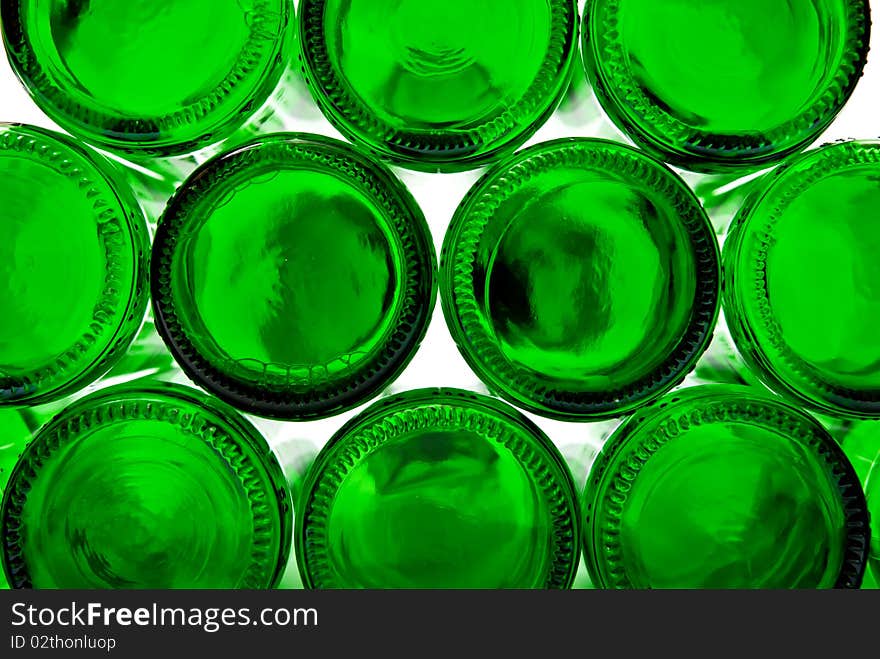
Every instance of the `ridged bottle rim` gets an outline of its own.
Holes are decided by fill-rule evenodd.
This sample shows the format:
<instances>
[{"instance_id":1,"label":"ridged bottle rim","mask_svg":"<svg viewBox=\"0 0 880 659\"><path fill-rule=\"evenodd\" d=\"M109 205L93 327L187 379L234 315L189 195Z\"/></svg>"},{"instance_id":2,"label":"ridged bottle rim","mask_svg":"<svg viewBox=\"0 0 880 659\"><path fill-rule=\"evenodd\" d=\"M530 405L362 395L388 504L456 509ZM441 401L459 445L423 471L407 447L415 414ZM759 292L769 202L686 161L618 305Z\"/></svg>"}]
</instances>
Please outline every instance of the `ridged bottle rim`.
<instances>
[{"instance_id":1,"label":"ridged bottle rim","mask_svg":"<svg viewBox=\"0 0 880 659\"><path fill-rule=\"evenodd\" d=\"M400 393L375 403L343 426L321 451L310 469L298 503L295 524L295 547L300 573L307 588L337 588L346 586L336 581L330 563L328 526L333 500L348 475L358 463L382 448L384 444L414 432L438 428L467 429L510 453L539 489L552 516L552 557L545 581L531 587L561 589L571 588L580 559L580 520L579 499L570 471L555 446L543 432L523 415L502 402L483 395L452 388L429 388Z\"/></svg>"},{"instance_id":2,"label":"ridged bottle rim","mask_svg":"<svg viewBox=\"0 0 880 659\"><path fill-rule=\"evenodd\" d=\"M584 493L584 554L589 572L597 587L625 589L635 588L623 564L620 528L624 508L636 485L641 471L658 451L688 429L717 422L748 421L769 428L782 431L821 465L824 473L836 487L845 519L846 545L843 552L841 569L834 588L859 588L867 565L870 529L867 506L858 478L839 445L819 423L804 412L780 399L746 386L732 385L704 385L673 393L638 412L623 423L610 437L593 464ZM701 402L698 410L687 409L695 400Z\"/></svg>"},{"instance_id":3,"label":"ridged bottle rim","mask_svg":"<svg viewBox=\"0 0 880 659\"><path fill-rule=\"evenodd\" d=\"M663 164L642 152L619 143L594 138L564 138L535 145L512 155L488 171L470 191L457 209L445 238L441 255L441 302L446 321L461 353L469 365L490 388L511 403L534 413L564 420L611 418L627 412L661 395L682 381L709 345L720 306L720 260L718 244L708 219L699 201L682 180ZM510 362L498 348L496 338L482 327L472 281L479 241L497 208L533 177L558 166L591 167L608 171L639 186L647 184L671 200L689 237L694 256L697 284L688 326L668 358L648 375L615 390L588 392L563 390L535 379L531 372Z\"/></svg>"},{"instance_id":4,"label":"ridged bottle rim","mask_svg":"<svg viewBox=\"0 0 880 659\"><path fill-rule=\"evenodd\" d=\"M775 242L774 228L791 204L805 191L825 178L867 166L875 167L880 174L880 141L861 140L832 143L800 155L784 164L769 175L766 183L749 197L732 222L724 248L723 261L725 284L723 295L725 314L732 337L740 353L755 373L775 390L807 406L828 414L857 418L880 418L880 390L858 390L831 384L817 377L808 363L798 356L786 342L774 317L766 273L768 254ZM759 318L754 318L743 309L746 302L742 282L747 284L749 300L757 306ZM758 341L754 332L755 322L760 322L769 339L769 344L764 345ZM779 371L783 366L798 378L788 377ZM804 384L818 394L810 395L800 389Z\"/></svg>"},{"instance_id":5,"label":"ridged bottle rim","mask_svg":"<svg viewBox=\"0 0 880 659\"><path fill-rule=\"evenodd\" d=\"M436 255L424 215L407 189L387 168L366 158L355 149L335 139L304 133L280 133L261 137L213 159L198 169L178 190L169 203L160 221L154 242L151 269L152 302L157 329L179 365L194 382L239 409L262 416L290 420L323 418L351 409L373 397L398 376L414 356L426 333L436 298ZM299 391L262 387L225 373L202 355L181 321L172 290L171 275L182 238L203 197L232 177L267 159L285 166L297 165L338 175L349 184L368 194L384 211L397 238L389 247L397 252L405 267L399 284L404 287L391 332L375 355L349 374Z\"/></svg>"},{"instance_id":6,"label":"ridged bottle rim","mask_svg":"<svg viewBox=\"0 0 880 659\"><path fill-rule=\"evenodd\" d=\"M66 82L55 75L51 69L43 64L27 33L27 3L34 0L0 0L4 41L11 65L33 99L46 114L70 133L109 150L141 156L164 156L185 154L219 141L232 133L267 100L279 82L290 57L289 53L294 37L294 8L292 0L258 0L251 14L250 35L234 67L208 95L195 99L182 109L159 116L134 117L112 113L77 102L65 89ZM200 122L213 113L232 88L256 71L255 67L268 49L267 65L254 82L252 91L241 103L200 127ZM270 16L279 21L278 32L268 35L259 23ZM173 137L174 132L187 125L195 126L185 139ZM163 133L170 134L171 138L162 138Z\"/></svg>"},{"instance_id":7,"label":"ridged bottle rim","mask_svg":"<svg viewBox=\"0 0 880 659\"><path fill-rule=\"evenodd\" d=\"M291 544L292 518L291 496L282 469L267 442L251 423L210 396L180 385L154 382L149 384L130 383L100 391L75 402L60 412L38 432L26 448L11 476L3 500L0 522L3 567L12 588L34 588L27 562L26 538L22 537L22 517L28 494L46 462L80 437L102 427L130 421L150 421L171 424L209 446L220 462L238 481L247 497L253 520L254 536L251 548L251 561L238 588L249 589L271 588L277 585L286 566ZM271 543L261 541L258 534L270 534L277 529L278 552L269 554ZM253 473L262 473L273 489L263 489ZM265 568L266 564L274 566L268 573Z\"/></svg>"},{"instance_id":8,"label":"ridged bottle rim","mask_svg":"<svg viewBox=\"0 0 880 659\"><path fill-rule=\"evenodd\" d=\"M24 124L0 123L0 154L13 153L40 163L76 184L92 205L96 227L113 224L117 231L126 233L128 245L120 245L113 241L102 241L105 260L105 280L97 309L105 304L120 309L120 322L112 326L96 317L89 330L49 365L24 377L0 379L0 405L36 405L59 399L94 380L113 366L125 353L140 328L146 311L148 292L148 261L150 239L144 214L130 189L108 160L59 133ZM125 290L116 290L126 277L121 259L127 249L134 269L126 275L131 281Z\"/></svg>"},{"instance_id":9,"label":"ridged bottle rim","mask_svg":"<svg viewBox=\"0 0 880 659\"><path fill-rule=\"evenodd\" d=\"M666 161L696 171L717 171L770 164L804 148L828 127L854 91L866 63L870 42L871 20L868 0L844 0L847 17L845 55L832 80L810 106L796 117L770 131L763 132L760 136L723 136L701 130L676 119L651 100L632 77L619 39L618 16L623 0L587 0L582 25L582 56L587 74L603 108L618 127L641 146ZM643 127L641 123L650 124L650 130ZM635 113L640 119L634 119L630 113Z\"/></svg>"},{"instance_id":10,"label":"ridged bottle rim","mask_svg":"<svg viewBox=\"0 0 880 659\"><path fill-rule=\"evenodd\" d=\"M300 62L313 96L329 121L350 141L364 146L376 155L409 168L435 172L439 170L450 172L473 169L521 145L545 123L557 106L568 84L577 49L578 12L575 0L547 0L552 15L551 42L539 72L526 94L499 116L489 119L465 132L422 129L399 130L376 117L350 87L333 65L326 46L324 19L326 0L303 0L300 7L299 39L301 46ZM525 121L529 122L520 131L514 130Z\"/></svg>"}]
</instances>

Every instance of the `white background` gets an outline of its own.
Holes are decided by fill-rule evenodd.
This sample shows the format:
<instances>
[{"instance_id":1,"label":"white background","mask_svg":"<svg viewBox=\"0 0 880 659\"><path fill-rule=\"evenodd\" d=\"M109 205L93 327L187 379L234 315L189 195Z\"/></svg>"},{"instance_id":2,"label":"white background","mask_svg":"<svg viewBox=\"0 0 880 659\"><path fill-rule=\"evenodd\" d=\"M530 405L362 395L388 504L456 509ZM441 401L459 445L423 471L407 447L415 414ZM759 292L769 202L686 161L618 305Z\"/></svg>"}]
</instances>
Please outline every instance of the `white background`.
<instances>
[{"instance_id":1,"label":"white background","mask_svg":"<svg viewBox=\"0 0 880 659\"><path fill-rule=\"evenodd\" d=\"M433 320L423 345L409 367L384 395L422 387L445 386L462 388L486 393L485 388L467 366L448 333L438 301ZM550 120L528 143L532 144L559 137L584 136L604 137L628 142L605 117L585 83L579 61L574 84L568 98ZM479 176L480 171L449 175L437 174L432 175L396 170L423 208L434 237L438 255L446 227L458 203ZM295 481L304 464L356 410L327 420L307 423L280 423L251 418L273 444L291 480ZM864 139L880 137L880 62L869 59L865 74L854 94L835 122L817 143L840 139ZM585 481L587 466L614 422L586 424L563 423L529 415L555 441L569 460L580 484ZM26 123L59 130L32 102L12 72L6 59L0 57L0 121ZM273 128L340 136L320 114L298 78L292 78L287 96L286 111L273 119ZM714 223L721 234L736 207L728 205L720 207L703 197ZM297 587L298 579L292 558L283 586ZM701 177L685 173L685 179L694 186ZM168 377L186 383L186 378L178 371ZM106 380L86 390L107 385ZM578 582L586 586L583 571Z\"/></svg>"}]
</instances>

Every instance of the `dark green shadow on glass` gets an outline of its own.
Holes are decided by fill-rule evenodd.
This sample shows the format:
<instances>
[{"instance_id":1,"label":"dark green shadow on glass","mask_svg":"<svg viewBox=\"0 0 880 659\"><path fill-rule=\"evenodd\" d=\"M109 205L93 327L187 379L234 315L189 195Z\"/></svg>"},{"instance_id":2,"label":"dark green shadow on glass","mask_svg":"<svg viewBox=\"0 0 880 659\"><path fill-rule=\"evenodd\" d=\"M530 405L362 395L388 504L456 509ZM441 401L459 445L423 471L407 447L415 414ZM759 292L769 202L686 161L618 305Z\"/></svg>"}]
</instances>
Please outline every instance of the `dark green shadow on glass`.
<instances>
[{"instance_id":1,"label":"dark green shadow on glass","mask_svg":"<svg viewBox=\"0 0 880 659\"><path fill-rule=\"evenodd\" d=\"M827 128L851 95L864 69L870 38L870 9L866 0L594 0L587 0L582 31L584 64L600 102L616 125L640 145L667 161L689 169L711 171L733 168L759 168L807 146Z\"/></svg>"},{"instance_id":2,"label":"dark green shadow on glass","mask_svg":"<svg viewBox=\"0 0 880 659\"><path fill-rule=\"evenodd\" d=\"M228 407L202 393L176 385L151 384L143 388L128 385L105 390L75 402L40 430L16 467L4 497L0 524L4 569L13 588L118 589L269 588L277 583L289 555L292 525L290 496L282 471L270 448L253 426Z\"/></svg>"},{"instance_id":3,"label":"dark green shadow on glass","mask_svg":"<svg viewBox=\"0 0 880 659\"><path fill-rule=\"evenodd\" d=\"M666 397L632 416L610 437L593 466L585 492L584 556L594 583L602 588L769 589L857 588L861 583L868 558L869 520L864 496L854 469L831 435L814 419L785 402L748 387L712 385L682 390Z\"/></svg>"},{"instance_id":4,"label":"dark green shadow on glass","mask_svg":"<svg viewBox=\"0 0 880 659\"><path fill-rule=\"evenodd\" d=\"M399 394L374 404L337 432L315 461L307 477L297 511L295 546L304 585L316 588L569 588L579 564L579 505L574 483L564 460L548 438L521 414L500 401L460 390L428 389Z\"/></svg>"},{"instance_id":5,"label":"dark green shadow on glass","mask_svg":"<svg viewBox=\"0 0 880 659\"><path fill-rule=\"evenodd\" d=\"M301 65L311 88L325 115L346 137L403 166L430 171L470 170L519 146L546 121L565 93L577 48L577 8L574 0L319 0L303 0L300 9Z\"/></svg>"},{"instance_id":6,"label":"dark green shadow on glass","mask_svg":"<svg viewBox=\"0 0 880 659\"><path fill-rule=\"evenodd\" d=\"M856 418L880 418L880 210L880 142L847 142L829 145L802 155L775 171L747 201L732 224L724 249L724 309L730 332L745 362L771 389L829 415Z\"/></svg>"},{"instance_id":7,"label":"dark green shadow on glass","mask_svg":"<svg viewBox=\"0 0 880 659\"><path fill-rule=\"evenodd\" d=\"M832 430L852 464L864 490L871 522L871 538L869 556L869 565L862 587L875 589L880 588L880 419L869 421L848 421L838 425Z\"/></svg>"},{"instance_id":8,"label":"dark green shadow on glass","mask_svg":"<svg viewBox=\"0 0 880 659\"><path fill-rule=\"evenodd\" d=\"M315 135L279 134L260 138L206 163L175 194L160 222L154 244L152 267L153 305L157 328L184 371L198 384L238 408L262 416L293 420L330 416L363 403L386 387L412 359L427 329L436 298L436 260L433 243L422 212L401 182L388 170L342 142Z\"/></svg>"},{"instance_id":9,"label":"dark green shadow on glass","mask_svg":"<svg viewBox=\"0 0 880 659\"><path fill-rule=\"evenodd\" d=\"M668 391L686 376L710 341L718 312L720 268L717 244L709 221L695 196L671 170L645 154L617 143L587 139L564 139L537 145L515 154L488 172L473 188L457 210L445 238L442 255L441 297L447 324L463 356L483 381L513 404L542 415L571 420L606 418L624 414Z\"/></svg>"},{"instance_id":10,"label":"dark green shadow on glass","mask_svg":"<svg viewBox=\"0 0 880 659\"><path fill-rule=\"evenodd\" d=\"M24 125L0 124L0 224L4 231L0 244L0 405L34 405L56 400L89 384L111 368L122 357L143 322L148 296L147 289L149 237L143 212L113 166L101 156L58 133Z\"/></svg>"},{"instance_id":11,"label":"dark green shadow on glass","mask_svg":"<svg viewBox=\"0 0 880 659\"><path fill-rule=\"evenodd\" d=\"M67 131L106 149L142 155L183 154L218 141L232 133L268 99L289 63L294 36L293 0L124 0L0 0L3 36L10 62L38 106Z\"/></svg>"}]
</instances>

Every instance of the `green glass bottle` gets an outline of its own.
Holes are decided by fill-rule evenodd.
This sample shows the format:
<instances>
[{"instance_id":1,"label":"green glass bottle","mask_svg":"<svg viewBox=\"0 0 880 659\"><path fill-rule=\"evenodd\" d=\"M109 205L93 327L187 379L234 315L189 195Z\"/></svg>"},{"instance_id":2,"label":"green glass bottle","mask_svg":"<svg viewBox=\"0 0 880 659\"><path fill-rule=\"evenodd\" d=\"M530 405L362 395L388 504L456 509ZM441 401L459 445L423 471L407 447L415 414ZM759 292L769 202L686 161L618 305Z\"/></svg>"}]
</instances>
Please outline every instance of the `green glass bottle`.
<instances>
[{"instance_id":1,"label":"green glass bottle","mask_svg":"<svg viewBox=\"0 0 880 659\"><path fill-rule=\"evenodd\" d=\"M143 321L148 296L147 283L149 237L143 212L107 160L59 134L24 125L0 124L0 224L4 232L0 245L0 405L33 405L58 399L92 382L116 363L128 347Z\"/></svg>"},{"instance_id":2,"label":"green glass bottle","mask_svg":"<svg viewBox=\"0 0 880 659\"><path fill-rule=\"evenodd\" d=\"M523 143L550 116L567 87L577 46L577 9L575 0L314 0L303 0L300 6L300 38L303 69L315 97L328 119L348 138L403 166L431 171L450 171L474 168Z\"/></svg>"},{"instance_id":3,"label":"green glass bottle","mask_svg":"<svg viewBox=\"0 0 880 659\"><path fill-rule=\"evenodd\" d=\"M829 415L880 419L880 263L880 142L848 142L834 144L803 154L774 172L758 192L752 195L733 222L724 249L725 290L724 299L725 316L735 344L748 366L774 390Z\"/></svg>"},{"instance_id":4,"label":"green glass bottle","mask_svg":"<svg viewBox=\"0 0 880 659\"><path fill-rule=\"evenodd\" d=\"M617 417L664 393L683 379L710 341L719 306L719 255L712 228L698 201L682 181L661 163L629 147L601 140L564 139L533 146L502 161L476 184L457 210L445 238L441 260L441 297L447 324L466 361L489 387L516 405L542 415L572 420Z\"/></svg>"},{"instance_id":5,"label":"green glass bottle","mask_svg":"<svg viewBox=\"0 0 880 659\"><path fill-rule=\"evenodd\" d=\"M487 397L455 389L424 389L395 395L373 405L342 427L319 454L308 475L297 509L295 544L302 581L309 588L569 588L579 563L579 509L575 486L565 462L546 435L511 407Z\"/></svg>"},{"instance_id":6,"label":"green glass bottle","mask_svg":"<svg viewBox=\"0 0 880 659\"><path fill-rule=\"evenodd\" d=\"M15 466L29 443L44 422L51 418L53 414L63 402L56 402L36 407L20 407L0 406L0 500L2 497ZM9 589L9 585L1 567L0 570L0 590Z\"/></svg>"},{"instance_id":7,"label":"green glass bottle","mask_svg":"<svg viewBox=\"0 0 880 659\"><path fill-rule=\"evenodd\" d=\"M233 132L266 101L278 83L289 62L293 37L293 0L177 0L173 2L98 0L1 0L0 5L4 41L13 68L39 107L62 127L80 138L106 149L141 155L166 155L186 153L216 142Z\"/></svg>"},{"instance_id":8,"label":"green glass bottle","mask_svg":"<svg viewBox=\"0 0 880 659\"><path fill-rule=\"evenodd\" d=\"M0 498L4 491L12 470L35 429L26 408L20 408L0 407ZM9 588L5 575L0 570L0 591Z\"/></svg>"},{"instance_id":9,"label":"green glass bottle","mask_svg":"<svg viewBox=\"0 0 880 659\"><path fill-rule=\"evenodd\" d=\"M206 163L174 195L158 227L152 258L152 293L156 326L185 372L197 383L240 409L262 416L293 420L328 416L352 408L382 391L410 361L425 334L436 296L436 257L425 219L409 192L391 172L341 142L312 134L279 134L258 139Z\"/></svg>"},{"instance_id":10,"label":"green glass bottle","mask_svg":"<svg viewBox=\"0 0 880 659\"><path fill-rule=\"evenodd\" d=\"M880 421L849 421L837 423L829 429L831 433L840 443L845 453L851 462L862 485L865 495L871 523L871 535L868 567L862 587L875 589L880 588Z\"/></svg>"},{"instance_id":11,"label":"green glass bottle","mask_svg":"<svg viewBox=\"0 0 880 659\"><path fill-rule=\"evenodd\" d=\"M689 169L710 171L738 167L757 168L806 147L825 130L849 98L864 69L870 38L870 10L868 0L665 0L587 0L582 31L584 64L600 102L616 125L640 145L670 162Z\"/></svg>"},{"instance_id":12,"label":"green glass bottle","mask_svg":"<svg viewBox=\"0 0 880 659\"><path fill-rule=\"evenodd\" d=\"M13 469L22 452L37 428L36 420L27 408L0 407L0 497L4 491Z\"/></svg>"},{"instance_id":13,"label":"green glass bottle","mask_svg":"<svg viewBox=\"0 0 880 659\"><path fill-rule=\"evenodd\" d=\"M179 374L179 370L173 357L168 350L156 329L149 312L138 334L123 357L101 378L101 385L106 387L108 382L114 384L119 384L141 378L162 381L172 381Z\"/></svg>"},{"instance_id":14,"label":"green glass bottle","mask_svg":"<svg viewBox=\"0 0 880 659\"><path fill-rule=\"evenodd\" d=\"M0 529L5 573L14 588L176 588L267 588L277 584L291 546L291 500L282 471L265 440L239 415L204 394L175 385L152 384L142 388L126 386L107 389L77 401L40 430L16 467L4 497Z\"/></svg>"},{"instance_id":15,"label":"green glass bottle","mask_svg":"<svg viewBox=\"0 0 880 659\"><path fill-rule=\"evenodd\" d=\"M727 331L725 319L720 316L712 342L706 351L697 363L693 371L694 383L705 384L730 384L750 386L757 386L761 389L766 390L758 377L749 369L735 349Z\"/></svg>"},{"instance_id":16,"label":"green glass bottle","mask_svg":"<svg viewBox=\"0 0 880 659\"><path fill-rule=\"evenodd\" d=\"M831 436L817 421L785 402L748 387L710 385L677 391L631 417L611 436L593 466L585 493L584 555L594 583L602 588L766 588L858 588L862 580L868 554L869 522L864 495L852 466Z\"/></svg>"}]
</instances>

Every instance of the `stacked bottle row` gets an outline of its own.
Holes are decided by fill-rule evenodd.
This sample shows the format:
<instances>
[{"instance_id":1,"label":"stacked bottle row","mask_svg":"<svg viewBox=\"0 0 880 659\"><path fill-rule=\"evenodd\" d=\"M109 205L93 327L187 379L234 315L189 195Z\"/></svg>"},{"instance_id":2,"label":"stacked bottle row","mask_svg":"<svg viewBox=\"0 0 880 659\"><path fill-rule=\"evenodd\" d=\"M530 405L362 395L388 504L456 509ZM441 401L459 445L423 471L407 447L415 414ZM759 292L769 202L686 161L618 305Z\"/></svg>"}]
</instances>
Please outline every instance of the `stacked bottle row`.
<instances>
[{"instance_id":1,"label":"stacked bottle row","mask_svg":"<svg viewBox=\"0 0 880 659\"><path fill-rule=\"evenodd\" d=\"M454 1L301 0L297 32L291 0L180 0L153 12L136 3L1 0L0 14L9 60L39 106L62 127L92 145L136 159L181 155L226 141L176 190L153 236L128 184L106 159L67 137L25 125L0 125L0 214L8 237L0 245L0 414L10 412L0 451L0 487L9 476L0 521L4 570L13 587L271 587L277 585L293 544L302 580L308 587L570 587L581 555L598 587L859 587L868 564L880 570L868 509L875 507L880 434L872 428L842 449L808 411L848 420L880 419L877 266L878 143L849 141L794 155L815 140L844 106L865 65L870 23L867 1L709 3L589 0L580 31L584 69L604 110L641 150L602 140L569 138L518 150L553 113L577 68L578 14L574 0ZM493 393L526 412L570 422L628 417L606 442L581 493L552 440L518 411L499 400L455 390L421 390L378 400L340 429L314 461L299 493L292 493L269 444L240 413L293 421L323 418L367 404L400 375L425 337L438 289L448 329L469 366ZM186 375L209 395L175 385L137 384L104 390L68 405L38 432L31 406L64 400L118 364L136 335L150 300L157 331ZM721 252L703 206L667 163L698 171L749 170L783 161L739 211ZM384 162L428 172L489 167L453 214L438 264L422 210ZM288 132L252 138L280 97L294 49L316 104L352 146L318 135ZM775 390L711 386L678 390L712 340L722 303L733 340L753 379ZM688 36L668 45L682 24Z\"/></svg>"},{"instance_id":2,"label":"stacked bottle row","mask_svg":"<svg viewBox=\"0 0 880 659\"><path fill-rule=\"evenodd\" d=\"M26 126L0 127L0 164L8 217L2 305L5 317L18 320L3 341L5 365L0 395L5 404L30 405L58 399L96 379L123 355L142 322L150 288L157 328L184 371L202 387L240 409L262 416L293 421L328 416L364 403L388 385L411 359L427 329L437 290L436 258L423 214L403 184L386 167L341 142L315 135L279 134L260 138L206 162L173 196L158 226L148 267L149 236L142 213L108 161L57 134ZM701 204L676 174L643 152L602 140L564 139L522 150L489 170L462 201L445 235L439 278L446 321L463 355L483 381L515 405L544 416L577 420L617 417L655 399L681 382L710 342L720 303L721 266L717 242ZM770 173L733 222L724 250L724 309L734 342L753 373L800 404L827 414L864 419L880 417L875 365L880 348L873 325L880 312L870 285L877 271L870 214L878 200L879 143L850 141L812 150Z\"/></svg>"},{"instance_id":3,"label":"stacked bottle row","mask_svg":"<svg viewBox=\"0 0 880 659\"><path fill-rule=\"evenodd\" d=\"M63 588L262 588L278 585L294 535L302 582L313 588L570 588L583 549L591 577L598 587L756 587L777 588L858 587L868 556L868 515L857 477L840 448L820 424L784 401L747 389L713 386L691 388L636 413L611 436L594 467L582 498L561 455L546 435L513 408L491 398L459 390L419 390L383 399L350 421L329 442L310 469L297 508L294 534L291 494L275 456L251 424L222 403L180 385L152 385L109 388L74 403L41 429L17 466L4 499L2 520L4 567L12 587Z\"/></svg>"},{"instance_id":4,"label":"stacked bottle row","mask_svg":"<svg viewBox=\"0 0 880 659\"><path fill-rule=\"evenodd\" d=\"M135 156L186 154L230 137L247 121L257 130L274 104L280 103L295 54L315 101L339 133L373 154L407 167L434 171L470 169L500 159L524 143L553 113L577 68L578 32L584 69L607 115L639 146L668 162L701 171L768 165L809 145L828 127L855 88L866 62L870 33L869 0L706 2L682 0L672 6L647 0L588 0L580 28L576 0L405 0L300 0L296 22L293 0L183 0L158 9L137 3L62 2L50 7L38 0L4 0L0 6L5 44L13 67L41 109L62 127L95 146Z\"/></svg>"},{"instance_id":5,"label":"stacked bottle row","mask_svg":"<svg viewBox=\"0 0 880 659\"><path fill-rule=\"evenodd\" d=\"M637 411L610 439L593 470L582 502L559 452L540 430L504 404L461 392L429 391L383 400L345 427L317 458L297 506L299 564L306 584L316 586L567 586L572 582L582 534L591 577L602 586L858 586L868 557L868 506L852 466L819 423L790 405L757 392L707 387L664 396L690 372L712 336L720 302L721 260L703 207L676 174L643 152L602 140L567 139L526 148L490 169L463 200L449 227L441 260L441 296L448 325L464 357L490 389L526 411L567 420L606 419ZM171 198L153 241L150 283L156 326L178 363L196 384L242 412L288 420L325 417L368 402L402 371L424 336L437 290L433 247L419 207L390 170L349 146L317 135L281 134L261 138L208 161ZM255 430L219 401L173 389L128 389L77 402L43 429L18 463L5 495L2 528L8 574L13 585L274 585L284 556L292 503L275 458ZM855 239L829 244L823 220L832 209L838 222L859 222L875 205L878 144L843 143L808 152L776 171L737 217L724 251L725 306L736 343L754 372L797 403L842 417L874 418L871 296L864 289L872 245ZM4 405L57 399L104 373L131 343L147 301L146 224L107 161L60 136L21 125L0 130L0 166L13 209L3 316L22 320L4 343ZM796 286L827 265L827 276L844 271L824 304L841 306L839 327L812 318L806 300ZM240 533L235 564L260 546L259 577L227 570L212 554ZM28 275L27 260L56 264L51 281ZM202 538L206 519L223 520L211 542ZM232 520L230 510L258 504L267 508ZM194 546L205 550L194 564L178 555ZM705 544L705 565L683 550ZM131 543L156 549L138 555Z\"/></svg>"}]
</instances>

